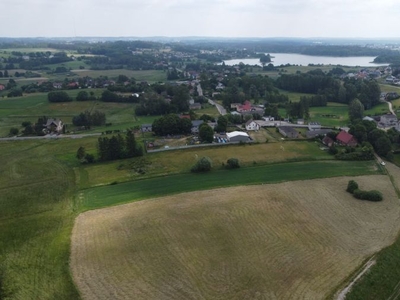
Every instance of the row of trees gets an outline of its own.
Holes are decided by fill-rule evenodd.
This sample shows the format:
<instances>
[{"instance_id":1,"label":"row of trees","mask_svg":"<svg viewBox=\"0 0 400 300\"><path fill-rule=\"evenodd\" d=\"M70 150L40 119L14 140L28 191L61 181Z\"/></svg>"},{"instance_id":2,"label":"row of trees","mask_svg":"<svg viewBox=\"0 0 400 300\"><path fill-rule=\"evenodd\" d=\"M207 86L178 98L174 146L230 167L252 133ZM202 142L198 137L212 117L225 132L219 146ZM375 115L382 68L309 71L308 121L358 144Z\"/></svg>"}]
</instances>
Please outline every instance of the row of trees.
<instances>
[{"instance_id":1,"label":"row of trees","mask_svg":"<svg viewBox=\"0 0 400 300\"><path fill-rule=\"evenodd\" d=\"M108 137L100 137L98 140L98 157L99 161L104 161L120 159L141 156L143 155L143 148L136 142L134 134L132 131L128 130L124 138L120 133L116 136Z\"/></svg>"},{"instance_id":2,"label":"row of trees","mask_svg":"<svg viewBox=\"0 0 400 300\"><path fill-rule=\"evenodd\" d=\"M98 111L91 112L87 110L78 115L73 117L72 122L75 126L83 126L87 129L90 129L91 126L101 126L106 124L106 117L105 113Z\"/></svg>"}]
</instances>

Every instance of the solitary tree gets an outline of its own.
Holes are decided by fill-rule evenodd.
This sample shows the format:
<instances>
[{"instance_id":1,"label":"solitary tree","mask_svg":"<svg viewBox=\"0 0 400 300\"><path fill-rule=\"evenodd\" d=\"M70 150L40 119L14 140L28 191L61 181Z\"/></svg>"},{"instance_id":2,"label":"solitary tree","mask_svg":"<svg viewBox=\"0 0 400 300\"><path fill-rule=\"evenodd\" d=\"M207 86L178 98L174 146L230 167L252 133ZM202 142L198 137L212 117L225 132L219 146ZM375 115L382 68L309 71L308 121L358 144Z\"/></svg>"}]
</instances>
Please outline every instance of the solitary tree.
<instances>
[{"instance_id":1,"label":"solitary tree","mask_svg":"<svg viewBox=\"0 0 400 300\"><path fill-rule=\"evenodd\" d=\"M77 156L77 159L81 160L85 157L86 153L85 149L82 145L77 151L76 158Z\"/></svg>"},{"instance_id":2,"label":"solitary tree","mask_svg":"<svg viewBox=\"0 0 400 300\"><path fill-rule=\"evenodd\" d=\"M192 168L191 171L194 172L207 172L211 170L212 166L212 162L210 158L208 157L201 157Z\"/></svg>"},{"instance_id":3,"label":"solitary tree","mask_svg":"<svg viewBox=\"0 0 400 300\"><path fill-rule=\"evenodd\" d=\"M364 108L363 104L357 99L355 99L351 101L349 105L349 117L351 122L353 122L356 120L361 119L363 118Z\"/></svg>"},{"instance_id":4,"label":"solitary tree","mask_svg":"<svg viewBox=\"0 0 400 300\"><path fill-rule=\"evenodd\" d=\"M204 123L200 126L199 131L199 137L201 141L211 143L213 140L214 136L214 132L213 130L208 124Z\"/></svg>"}]
</instances>

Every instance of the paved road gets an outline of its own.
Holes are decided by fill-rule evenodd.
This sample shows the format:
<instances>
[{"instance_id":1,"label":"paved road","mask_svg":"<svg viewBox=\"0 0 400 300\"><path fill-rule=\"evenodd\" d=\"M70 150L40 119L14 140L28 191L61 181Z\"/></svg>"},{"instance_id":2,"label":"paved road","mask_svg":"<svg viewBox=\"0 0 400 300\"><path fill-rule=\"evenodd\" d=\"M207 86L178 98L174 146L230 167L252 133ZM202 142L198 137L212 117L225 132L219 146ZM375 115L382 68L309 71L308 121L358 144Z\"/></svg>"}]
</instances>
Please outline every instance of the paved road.
<instances>
[{"instance_id":1,"label":"paved road","mask_svg":"<svg viewBox=\"0 0 400 300\"><path fill-rule=\"evenodd\" d=\"M16 137L18 136L4 138L0 138L0 141L11 141L30 140L39 140L48 139L46 140L55 139L68 138L75 139L89 137L98 136L102 134L100 133L94 133L90 134L82 134L62 135L64 134L56 135L34 136L24 137Z\"/></svg>"},{"instance_id":2,"label":"paved road","mask_svg":"<svg viewBox=\"0 0 400 300\"><path fill-rule=\"evenodd\" d=\"M216 107L218 111L221 115L226 115L227 113L226 109L222 106L214 101L208 98L205 98L208 100L209 104L210 104Z\"/></svg>"}]
</instances>

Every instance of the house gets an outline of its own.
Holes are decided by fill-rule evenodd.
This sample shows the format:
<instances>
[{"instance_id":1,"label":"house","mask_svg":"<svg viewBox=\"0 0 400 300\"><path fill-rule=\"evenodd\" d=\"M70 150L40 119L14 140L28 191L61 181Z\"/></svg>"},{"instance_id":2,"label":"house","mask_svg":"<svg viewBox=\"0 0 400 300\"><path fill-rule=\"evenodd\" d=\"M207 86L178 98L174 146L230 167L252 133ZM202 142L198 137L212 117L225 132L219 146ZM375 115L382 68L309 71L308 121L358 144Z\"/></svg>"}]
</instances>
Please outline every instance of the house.
<instances>
[{"instance_id":1,"label":"house","mask_svg":"<svg viewBox=\"0 0 400 300\"><path fill-rule=\"evenodd\" d=\"M192 134L197 134L199 133L199 129L200 125L204 123L204 121L202 120L193 120L192 122L192 126L191 130Z\"/></svg>"},{"instance_id":2,"label":"house","mask_svg":"<svg viewBox=\"0 0 400 300\"><path fill-rule=\"evenodd\" d=\"M253 120L250 120L246 122L245 126L246 130L251 131L258 130L260 129L260 125Z\"/></svg>"},{"instance_id":3,"label":"house","mask_svg":"<svg viewBox=\"0 0 400 300\"><path fill-rule=\"evenodd\" d=\"M345 131L342 131L336 136L336 140L339 145L348 146L353 147L357 145L357 141L354 136Z\"/></svg>"},{"instance_id":4,"label":"house","mask_svg":"<svg viewBox=\"0 0 400 300\"><path fill-rule=\"evenodd\" d=\"M386 115L382 115L379 122L379 125L381 125L381 127L391 127L396 126L396 125L398 121L397 116L396 116L392 114L384 114Z\"/></svg>"},{"instance_id":5,"label":"house","mask_svg":"<svg viewBox=\"0 0 400 300\"><path fill-rule=\"evenodd\" d=\"M189 107L190 110L198 110L202 108L201 104L199 103L192 103L194 104L190 104Z\"/></svg>"},{"instance_id":6,"label":"house","mask_svg":"<svg viewBox=\"0 0 400 300\"><path fill-rule=\"evenodd\" d=\"M307 138L314 138L318 136L324 136L328 133L332 131L331 129L318 129L320 130L315 130L307 131L306 134Z\"/></svg>"},{"instance_id":7,"label":"house","mask_svg":"<svg viewBox=\"0 0 400 300\"><path fill-rule=\"evenodd\" d=\"M299 134L298 133L293 127L289 126L282 126L278 127L279 132L285 137L292 138L298 138Z\"/></svg>"},{"instance_id":8,"label":"house","mask_svg":"<svg viewBox=\"0 0 400 300\"><path fill-rule=\"evenodd\" d=\"M239 131L234 131L232 132L226 134L226 135L229 142L247 142L250 140L250 136L247 133Z\"/></svg>"},{"instance_id":9,"label":"house","mask_svg":"<svg viewBox=\"0 0 400 300\"><path fill-rule=\"evenodd\" d=\"M5 86L1 84L0 85L0 91L1 91L5 90Z\"/></svg>"},{"instance_id":10,"label":"house","mask_svg":"<svg viewBox=\"0 0 400 300\"><path fill-rule=\"evenodd\" d=\"M304 125L304 119L297 119L297 124L300 125Z\"/></svg>"},{"instance_id":11,"label":"house","mask_svg":"<svg viewBox=\"0 0 400 300\"><path fill-rule=\"evenodd\" d=\"M323 144L329 147L332 147L334 144L334 140L328 136L325 136L322 141Z\"/></svg>"},{"instance_id":12,"label":"house","mask_svg":"<svg viewBox=\"0 0 400 300\"><path fill-rule=\"evenodd\" d=\"M152 124L142 124L141 127L141 131L142 133L147 132L152 132Z\"/></svg>"},{"instance_id":13,"label":"house","mask_svg":"<svg viewBox=\"0 0 400 300\"><path fill-rule=\"evenodd\" d=\"M62 121L59 119L48 119L46 125L45 123L45 128L48 132L55 133L61 133L63 129L64 126Z\"/></svg>"},{"instance_id":14,"label":"house","mask_svg":"<svg viewBox=\"0 0 400 300\"><path fill-rule=\"evenodd\" d=\"M61 89L62 87L62 83L55 83L57 82L53 83L53 88L57 89Z\"/></svg>"}]
</instances>

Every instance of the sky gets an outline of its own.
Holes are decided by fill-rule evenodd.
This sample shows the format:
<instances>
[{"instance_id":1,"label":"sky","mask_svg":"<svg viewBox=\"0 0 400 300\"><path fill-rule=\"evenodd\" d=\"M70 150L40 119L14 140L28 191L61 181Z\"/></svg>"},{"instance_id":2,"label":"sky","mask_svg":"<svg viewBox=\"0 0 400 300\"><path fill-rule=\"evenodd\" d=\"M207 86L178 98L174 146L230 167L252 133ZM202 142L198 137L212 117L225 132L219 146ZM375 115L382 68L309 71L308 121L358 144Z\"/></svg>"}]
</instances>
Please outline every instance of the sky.
<instances>
[{"instance_id":1,"label":"sky","mask_svg":"<svg viewBox=\"0 0 400 300\"><path fill-rule=\"evenodd\" d=\"M398 22L400 14L400 0L394 0L70 0L66 1L56 0L1 0L0 19L0 37L143 37L158 36L177 37L192 36L215 37L298 37L309 38L324 37L365 38L395 38L400 37Z\"/></svg>"}]
</instances>

